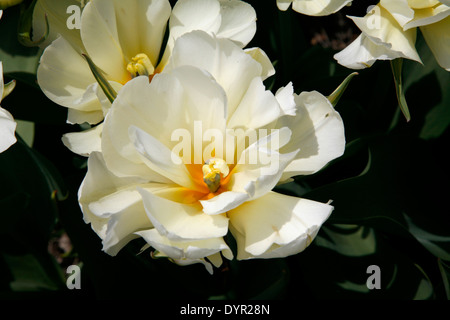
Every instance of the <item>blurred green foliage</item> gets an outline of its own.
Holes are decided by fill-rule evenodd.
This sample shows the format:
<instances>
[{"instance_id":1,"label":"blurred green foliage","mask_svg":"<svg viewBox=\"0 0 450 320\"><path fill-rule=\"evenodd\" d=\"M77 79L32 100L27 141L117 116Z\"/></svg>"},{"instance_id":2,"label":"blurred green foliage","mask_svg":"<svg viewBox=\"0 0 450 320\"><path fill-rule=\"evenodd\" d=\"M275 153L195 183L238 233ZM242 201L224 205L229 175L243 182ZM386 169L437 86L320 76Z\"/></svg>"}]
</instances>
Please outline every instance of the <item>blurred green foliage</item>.
<instances>
[{"instance_id":1,"label":"blurred green foliage","mask_svg":"<svg viewBox=\"0 0 450 320\"><path fill-rule=\"evenodd\" d=\"M296 178L288 184L280 186L275 191L324 202L333 199L334 211L309 248L297 255L282 259L227 262L211 276L199 265L179 267L164 259L152 260L147 253L138 254L143 240L134 240L114 258L101 251L101 241L83 220L77 201L77 191L86 171L86 159L73 154L62 145L61 134L79 129L65 123L67 110L54 104L43 95L36 83L36 71L41 49L22 47L16 38L20 7L12 7L6 10L0 23L0 59L3 63L6 81L17 79L17 88L1 104L18 119L34 122L34 137L32 147L23 142L18 131L19 141L0 156L0 298L47 298L267 299L307 300L312 299L444 299L450 298L450 252L449 211L446 201L450 191L447 151L450 140L450 73L439 68L420 35L416 45L425 65L403 60L403 88L411 119L407 123L398 106L394 79L389 62L378 61L373 67L359 71L350 83L336 107L344 119L347 143L345 154L314 175ZM274 90L292 81L297 93L306 90L316 90L327 96L353 71L339 66L333 58L337 48L311 43L317 33L335 37L337 32L356 29L349 21L343 26L339 22L346 14L363 15L371 1L361 1L333 16L316 18L303 16L291 10L282 13L276 7L276 1L252 1L258 15L258 32L248 47L258 46L265 50L275 65L277 73L265 83ZM62 231L68 234L73 245L73 253L82 261L81 290L68 290L65 284L66 274L48 250L48 242L54 234ZM366 271L369 265L378 265L381 271L381 289L368 289L366 282L370 274Z\"/></svg>"}]
</instances>

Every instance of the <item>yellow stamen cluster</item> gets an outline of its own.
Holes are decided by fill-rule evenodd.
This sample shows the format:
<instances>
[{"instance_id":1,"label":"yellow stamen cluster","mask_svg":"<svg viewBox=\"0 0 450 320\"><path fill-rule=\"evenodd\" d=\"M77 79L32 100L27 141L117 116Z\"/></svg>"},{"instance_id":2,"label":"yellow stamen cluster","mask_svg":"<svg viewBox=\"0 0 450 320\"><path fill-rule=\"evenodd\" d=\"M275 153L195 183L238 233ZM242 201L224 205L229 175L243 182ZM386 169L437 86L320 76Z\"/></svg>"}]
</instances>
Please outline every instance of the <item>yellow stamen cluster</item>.
<instances>
[{"instance_id":1,"label":"yellow stamen cluster","mask_svg":"<svg viewBox=\"0 0 450 320\"><path fill-rule=\"evenodd\" d=\"M152 63L147 55L143 53L141 53L130 59L132 60L127 66L127 71L133 76L131 77L136 77L142 75L149 76L153 74L154 70L153 64Z\"/></svg>"},{"instance_id":2,"label":"yellow stamen cluster","mask_svg":"<svg viewBox=\"0 0 450 320\"><path fill-rule=\"evenodd\" d=\"M211 193L215 193L219 189L220 185L221 179L225 177L229 174L229 168L224 160L215 158L211 158L205 162L202 168L203 176L203 180L208 187Z\"/></svg>"}]
</instances>

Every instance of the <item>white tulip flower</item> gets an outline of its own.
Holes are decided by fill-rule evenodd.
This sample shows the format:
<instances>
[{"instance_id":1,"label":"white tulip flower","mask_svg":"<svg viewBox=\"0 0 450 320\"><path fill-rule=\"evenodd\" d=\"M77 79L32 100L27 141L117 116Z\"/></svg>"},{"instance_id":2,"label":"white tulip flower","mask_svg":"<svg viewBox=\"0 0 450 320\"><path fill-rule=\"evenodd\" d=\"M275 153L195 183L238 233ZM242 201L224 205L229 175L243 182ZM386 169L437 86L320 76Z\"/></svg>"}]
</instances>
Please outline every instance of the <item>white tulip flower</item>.
<instances>
[{"instance_id":1,"label":"white tulip flower","mask_svg":"<svg viewBox=\"0 0 450 320\"><path fill-rule=\"evenodd\" d=\"M48 0L40 0L35 11L35 25L37 37L44 33L43 12L47 13L50 26L50 39L57 37L45 50L41 58L37 74L38 82L45 95L59 105L69 108L68 123L83 123L96 124L102 121L110 106L100 89L89 67L81 53L85 53L103 73L113 88L117 91L126 83L136 76L145 75L151 78L163 70L169 58L176 39L183 34L195 30L203 30L217 36L230 39L242 47L248 44L256 32L256 15L254 9L246 3L239 0L179 0L172 10L168 0L91 0L83 8L81 13L80 30L65 27L68 16L64 10L70 5L74 5L78 1L70 0L59 1L56 6ZM162 49L167 24L169 29L167 45Z\"/></svg>"},{"instance_id":2,"label":"white tulip flower","mask_svg":"<svg viewBox=\"0 0 450 320\"><path fill-rule=\"evenodd\" d=\"M168 257L180 265L203 263L210 272L223 263L222 257L232 260L233 254L224 238L230 231L237 243L237 259L268 258L284 257L299 253L309 245L333 210L332 205L280 194L273 191L275 186L295 176L315 173L343 153L345 145L344 125L341 118L327 98L317 92L305 92L295 95L291 83L274 93L266 90L262 82L267 73L262 66L233 42L196 31L178 38L165 72L155 75L151 82L144 76L139 76L126 83L119 93L105 119L102 134L102 152L92 152L88 161L88 172L79 190L79 202L86 220L102 240L104 252L115 256L130 240L141 237L156 251L156 255Z\"/></svg>"},{"instance_id":3,"label":"white tulip flower","mask_svg":"<svg viewBox=\"0 0 450 320\"><path fill-rule=\"evenodd\" d=\"M415 45L418 27L440 66L450 72L450 7L444 1L428 0L383 0L377 5L370 8L365 17L350 17L362 32L360 36L346 48L334 56L340 64L353 69L360 69L369 67L377 60L392 60L398 58L404 58L421 62L419 55L416 50Z\"/></svg>"}]
</instances>

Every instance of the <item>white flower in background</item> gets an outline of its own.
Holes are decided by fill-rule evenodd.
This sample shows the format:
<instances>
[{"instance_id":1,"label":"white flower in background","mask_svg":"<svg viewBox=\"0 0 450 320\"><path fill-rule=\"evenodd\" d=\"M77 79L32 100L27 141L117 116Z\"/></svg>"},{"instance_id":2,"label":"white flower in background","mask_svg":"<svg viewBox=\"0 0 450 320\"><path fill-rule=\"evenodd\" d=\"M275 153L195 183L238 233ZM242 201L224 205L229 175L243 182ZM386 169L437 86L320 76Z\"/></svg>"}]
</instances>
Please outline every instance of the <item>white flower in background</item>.
<instances>
[{"instance_id":1,"label":"white flower in background","mask_svg":"<svg viewBox=\"0 0 450 320\"><path fill-rule=\"evenodd\" d=\"M338 11L347 5L351 4L352 0L277 0L277 5L280 10L286 11L292 3L292 8L296 11L303 14L313 16L324 16L332 14Z\"/></svg>"},{"instance_id":2,"label":"white flower in background","mask_svg":"<svg viewBox=\"0 0 450 320\"><path fill-rule=\"evenodd\" d=\"M17 141L15 134L15 130L17 125L12 115L6 110L0 107L0 153L6 150ZM9 94L12 89L14 85L8 88L5 88L3 76L3 65L0 60L0 103L4 97ZM4 11L0 10L0 19L2 16L3 12Z\"/></svg>"},{"instance_id":3,"label":"white flower in background","mask_svg":"<svg viewBox=\"0 0 450 320\"><path fill-rule=\"evenodd\" d=\"M114 89L118 90L127 82L137 75L147 75L151 79L153 75L162 71L170 55L175 39L184 33L197 29L203 30L221 37L229 38L243 47L251 40L256 30L256 17L254 9L249 5L238 0L179 0L172 10L168 0L91 0L84 7L81 16L81 30L70 30L64 27L68 15L62 10L76 1L62 0L54 7L54 1L40 0L35 11L35 24L38 34L43 33L43 12L49 13L50 29L57 30L61 36L52 42L43 53L37 75L39 84L44 93L55 103L69 108L68 122L96 124L103 120L110 104L100 102L104 97L87 63L80 53L85 52L101 70ZM170 33L166 48L161 48L168 20Z\"/></svg>"},{"instance_id":4,"label":"white flower in background","mask_svg":"<svg viewBox=\"0 0 450 320\"><path fill-rule=\"evenodd\" d=\"M286 257L300 252L309 245L334 208L328 204L284 195L271 191L275 186L295 175L312 174L343 153L345 142L343 122L328 100L318 92L305 92L295 95L291 84L278 90L275 95L266 90L262 82L267 73L262 66L233 42L196 31L178 38L165 72L155 75L150 84L147 77L141 76L129 81L120 91L104 121L102 143L102 152L92 152L88 161L88 171L79 191L79 201L86 221L101 238L105 252L113 256L131 240L140 237L156 250L158 256L165 256L182 265L202 262L212 273L212 264L217 267L222 264L222 256L230 260L234 257L224 238L230 230L237 242L237 259ZM251 137L254 132L262 133L252 141Z\"/></svg>"},{"instance_id":5,"label":"white flower in background","mask_svg":"<svg viewBox=\"0 0 450 320\"><path fill-rule=\"evenodd\" d=\"M354 69L360 69L369 67L377 60L392 60L398 58L404 58L421 62L419 55L416 50L415 45L418 27L422 33L424 38L440 66L450 72L450 9L448 1L422 0L382 0L379 4L371 8L365 17L350 17L362 32L360 36L346 48L335 55L335 59L342 65Z\"/></svg>"}]
</instances>

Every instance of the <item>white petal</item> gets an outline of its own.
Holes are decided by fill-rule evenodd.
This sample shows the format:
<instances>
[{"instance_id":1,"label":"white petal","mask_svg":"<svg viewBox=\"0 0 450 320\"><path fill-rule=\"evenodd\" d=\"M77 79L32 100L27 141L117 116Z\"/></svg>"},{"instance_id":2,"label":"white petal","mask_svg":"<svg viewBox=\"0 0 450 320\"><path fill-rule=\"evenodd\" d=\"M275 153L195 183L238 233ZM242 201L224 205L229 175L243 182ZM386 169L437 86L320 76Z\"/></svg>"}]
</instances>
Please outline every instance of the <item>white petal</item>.
<instances>
[{"instance_id":1,"label":"white petal","mask_svg":"<svg viewBox=\"0 0 450 320\"><path fill-rule=\"evenodd\" d=\"M251 82L240 103L234 111L229 117L227 128L231 129L235 128L256 129L264 126L276 120L282 114L282 110L278 101L270 90L266 90L261 78L256 76Z\"/></svg>"},{"instance_id":2,"label":"white petal","mask_svg":"<svg viewBox=\"0 0 450 320\"><path fill-rule=\"evenodd\" d=\"M169 70L182 66L189 65L194 66L209 72L225 91L228 99L228 116L232 115L234 111L240 102L251 82L256 77L263 76L263 69L261 64L244 52L236 45L226 39L221 39L215 38L201 31L195 31L184 35L178 39L172 53L171 61L165 70Z\"/></svg>"},{"instance_id":3,"label":"white petal","mask_svg":"<svg viewBox=\"0 0 450 320\"><path fill-rule=\"evenodd\" d=\"M295 158L286 168L281 179L283 181L292 176L302 174L312 174L324 167L327 163L343 154L345 147L345 134L343 121L339 114L333 107L327 98L316 91L304 92L294 98L297 104L297 114L295 117L289 116L283 117L280 121L278 125L282 127L287 126L292 129L292 136L289 142L285 147L281 148L281 152L291 152L295 150L300 149Z\"/></svg>"},{"instance_id":4,"label":"white petal","mask_svg":"<svg viewBox=\"0 0 450 320\"><path fill-rule=\"evenodd\" d=\"M203 212L199 203L191 204L185 204L172 201L159 197L143 189L138 189L142 196L147 215L155 227L162 236L166 236L168 239L176 241L189 240L200 240L221 237L227 233L228 229L228 219L223 215L208 215Z\"/></svg>"},{"instance_id":5,"label":"white petal","mask_svg":"<svg viewBox=\"0 0 450 320\"><path fill-rule=\"evenodd\" d=\"M283 128L259 140L243 151L238 163L230 173L231 177L227 185L228 191L220 194L208 200L201 200L204 212L211 215L220 214L235 208L245 202L262 196L274 188L279 181L282 174L286 167L297 154L298 150L287 154L281 154L276 151L276 145L281 146L285 144L290 138L290 130L287 128Z\"/></svg>"},{"instance_id":6,"label":"white petal","mask_svg":"<svg viewBox=\"0 0 450 320\"><path fill-rule=\"evenodd\" d=\"M251 198L250 194L247 192L240 192L226 191L208 200L200 200L201 205L202 203L204 213L212 215L219 214L226 212L232 209L237 207L243 203Z\"/></svg>"},{"instance_id":7,"label":"white petal","mask_svg":"<svg viewBox=\"0 0 450 320\"><path fill-rule=\"evenodd\" d=\"M63 144L73 152L80 155L85 156L89 156L90 153L96 151L101 152L101 136L103 125L104 124L100 124L86 131L68 133L63 135L62 140Z\"/></svg>"},{"instance_id":8,"label":"white petal","mask_svg":"<svg viewBox=\"0 0 450 320\"><path fill-rule=\"evenodd\" d=\"M232 255L231 251L222 238L216 238L193 241L177 241L171 240L159 234L156 229L137 231L136 234L144 238L152 247L173 259L187 259L194 260L201 259L222 251L226 251L227 256Z\"/></svg>"},{"instance_id":9,"label":"white petal","mask_svg":"<svg viewBox=\"0 0 450 320\"><path fill-rule=\"evenodd\" d=\"M114 197L110 197L108 202L105 202L111 210L106 208L102 209L100 204L103 198L114 194L124 188L129 188L134 185L139 185L145 181L135 178L119 178L113 174L107 169L101 153L97 152L92 152L88 161L88 171L78 191L78 198L85 222L90 223L95 232L103 239L106 237L106 228L109 216L113 213L132 205L136 203L136 199L127 200L126 197L115 197L120 202L114 202ZM95 208L96 214L90 209ZM97 205L92 206L92 203L97 203ZM113 208L117 205L116 209Z\"/></svg>"},{"instance_id":10,"label":"white petal","mask_svg":"<svg viewBox=\"0 0 450 320\"><path fill-rule=\"evenodd\" d=\"M117 34L124 56L128 62L135 56L140 53L146 54L155 67L159 56L161 47L166 27L171 11L170 3L166 0L132 0L130 1L114 0L114 9L116 13Z\"/></svg>"},{"instance_id":11,"label":"white petal","mask_svg":"<svg viewBox=\"0 0 450 320\"><path fill-rule=\"evenodd\" d=\"M284 115L288 115L295 116L296 112L296 103L294 97L294 90L292 82L289 82L287 86L279 88L276 93L275 96L282 110L282 114Z\"/></svg>"},{"instance_id":12,"label":"white petal","mask_svg":"<svg viewBox=\"0 0 450 320\"><path fill-rule=\"evenodd\" d=\"M348 17L353 20L360 30L376 44L385 46L394 56L407 58L417 61L421 61L415 48L416 33L416 29L404 30L400 25L388 11L378 4L375 8L364 17ZM379 59L380 52L375 51L371 48L366 48Z\"/></svg>"},{"instance_id":13,"label":"white petal","mask_svg":"<svg viewBox=\"0 0 450 320\"><path fill-rule=\"evenodd\" d=\"M244 50L246 52L245 53L249 54L252 58L258 62L259 62L262 67L261 78L264 80L271 76L275 74L275 70L272 63L267 55L262 49L258 48L249 48Z\"/></svg>"},{"instance_id":14,"label":"white petal","mask_svg":"<svg viewBox=\"0 0 450 320\"><path fill-rule=\"evenodd\" d=\"M372 66L376 60L392 60L398 58L406 58L421 62L420 58L416 51L411 51L409 56L389 49L386 45L374 43L371 39L364 34L362 34L344 49L336 54L334 56L338 63L350 69L363 69Z\"/></svg>"},{"instance_id":15,"label":"white petal","mask_svg":"<svg viewBox=\"0 0 450 320\"><path fill-rule=\"evenodd\" d=\"M17 125L12 116L8 111L0 107L0 153L6 150L17 141L15 134L15 130ZM0 74L2 74L1 71L0 69Z\"/></svg>"},{"instance_id":16,"label":"white petal","mask_svg":"<svg viewBox=\"0 0 450 320\"><path fill-rule=\"evenodd\" d=\"M84 58L76 52L73 48L65 39L60 37L54 41L51 45L46 48L41 58L37 73L37 80L39 85L47 97L54 102L65 107L74 108L81 111L94 111L101 110L101 106L93 91L86 92L96 81Z\"/></svg>"},{"instance_id":17,"label":"white petal","mask_svg":"<svg viewBox=\"0 0 450 320\"><path fill-rule=\"evenodd\" d=\"M60 35L66 39L80 54L84 48L80 35L80 30L76 28L70 29L69 30L68 25L74 24L78 18L78 11L72 11L73 7L69 6L75 6L80 9L80 2L76 0L59 0L55 2L54 0L41 0L36 2L33 13L32 26L33 31L32 40L37 41L41 39L45 34L47 30L47 25L45 21L45 16L47 17L49 25L49 36L39 45L42 49L46 47Z\"/></svg>"},{"instance_id":18,"label":"white petal","mask_svg":"<svg viewBox=\"0 0 450 320\"><path fill-rule=\"evenodd\" d=\"M404 30L421 26L424 26L436 23L444 19L450 15L450 7L444 5L440 5L432 8L420 9L416 9L415 12L414 19L409 22L404 26Z\"/></svg>"},{"instance_id":19,"label":"white petal","mask_svg":"<svg viewBox=\"0 0 450 320\"><path fill-rule=\"evenodd\" d=\"M277 0L277 6L280 10L285 11L286 11L294 0Z\"/></svg>"},{"instance_id":20,"label":"white petal","mask_svg":"<svg viewBox=\"0 0 450 320\"><path fill-rule=\"evenodd\" d=\"M67 123L72 124L81 124L85 123L92 124L96 124L100 122L104 119L104 114L102 110L88 111L82 111L71 108L68 109Z\"/></svg>"},{"instance_id":21,"label":"white petal","mask_svg":"<svg viewBox=\"0 0 450 320\"><path fill-rule=\"evenodd\" d=\"M252 6L240 0L220 0L221 8L221 14L222 18L220 27L217 33L217 37L230 39L242 47L245 47L252 39L256 32L256 13Z\"/></svg>"},{"instance_id":22,"label":"white petal","mask_svg":"<svg viewBox=\"0 0 450 320\"><path fill-rule=\"evenodd\" d=\"M352 2L352 0L316 0L312 1L308 0L294 0L292 6L294 10L300 13L313 16L324 16L329 15L338 11L342 8L348 4Z\"/></svg>"},{"instance_id":23,"label":"white petal","mask_svg":"<svg viewBox=\"0 0 450 320\"><path fill-rule=\"evenodd\" d=\"M107 0L97 0L95 1L90 1L86 6L83 11L81 22L81 38L88 54L93 61L105 74L108 80L114 80L118 82L124 83L132 78L126 69L126 61L123 55L122 48L120 44L117 26L116 14L113 1Z\"/></svg>"},{"instance_id":24,"label":"white petal","mask_svg":"<svg viewBox=\"0 0 450 320\"><path fill-rule=\"evenodd\" d=\"M110 255L114 256L128 243L132 240L138 237L135 233L136 231L153 227L145 212L142 201L138 201L111 216L107 223L106 232L102 242L104 251Z\"/></svg>"},{"instance_id":25,"label":"white petal","mask_svg":"<svg viewBox=\"0 0 450 320\"><path fill-rule=\"evenodd\" d=\"M144 162L149 166L149 168L174 182L179 185L194 190L199 188L203 190L203 186L199 187L195 184L185 165L182 165L182 160L169 149L152 136L137 127L131 126L129 130L130 134L130 138L133 142L137 150L147 161Z\"/></svg>"},{"instance_id":26,"label":"white petal","mask_svg":"<svg viewBox=\"0 0 450 320\"><path fill-rule=\"evenodd\" d=\"M450 71L450 17L449 17L436 23L428 25L421 27L422 34L440 66L444 68L445 70Z\"/></svg>"},{"instance_id":27,"label":"white petal","mask_svg":"<svg viewBox=\"0 0 450 320\"><path fill-rule=\"evenodd\" d=\"M219 1L215 0L178 0L172 11L169 24L170 30L170 37L175 39L188 32L195 30L202 30L207 32L216 34L220 27L222 21L220 5Z\"/></svg>"},{"instance_id":28,"label":"white petal","mask_svg":"<svg viewBox=\"0 0 450 320\"><path fill-rule=\"evenodd\" d=\"M414 18L414 11L409 5L407 0L381 0L380 5L388 11L397 21L402 28L410 21ZM379 6L376 6L371 9L374 10L378 10ZM379 14L379 11L377 11L376 14Z\"/></svg>"},{"instance_id":29,"label":"white petal","mask_svg":"<svg viewBox=\"0 0 450 320\"><path fill-rule=\"evenodd\" d=\"M269 258L284 257L298 253L304 250L312 241L316 235L320 227L327 219L331 213L333 208L329 205L305 199L287 196L272 192L256 200L248 202L229 212L228 215L230 219L230 229L238 244L238 259L259 258Z\"/></svg>"}]
</instances>

